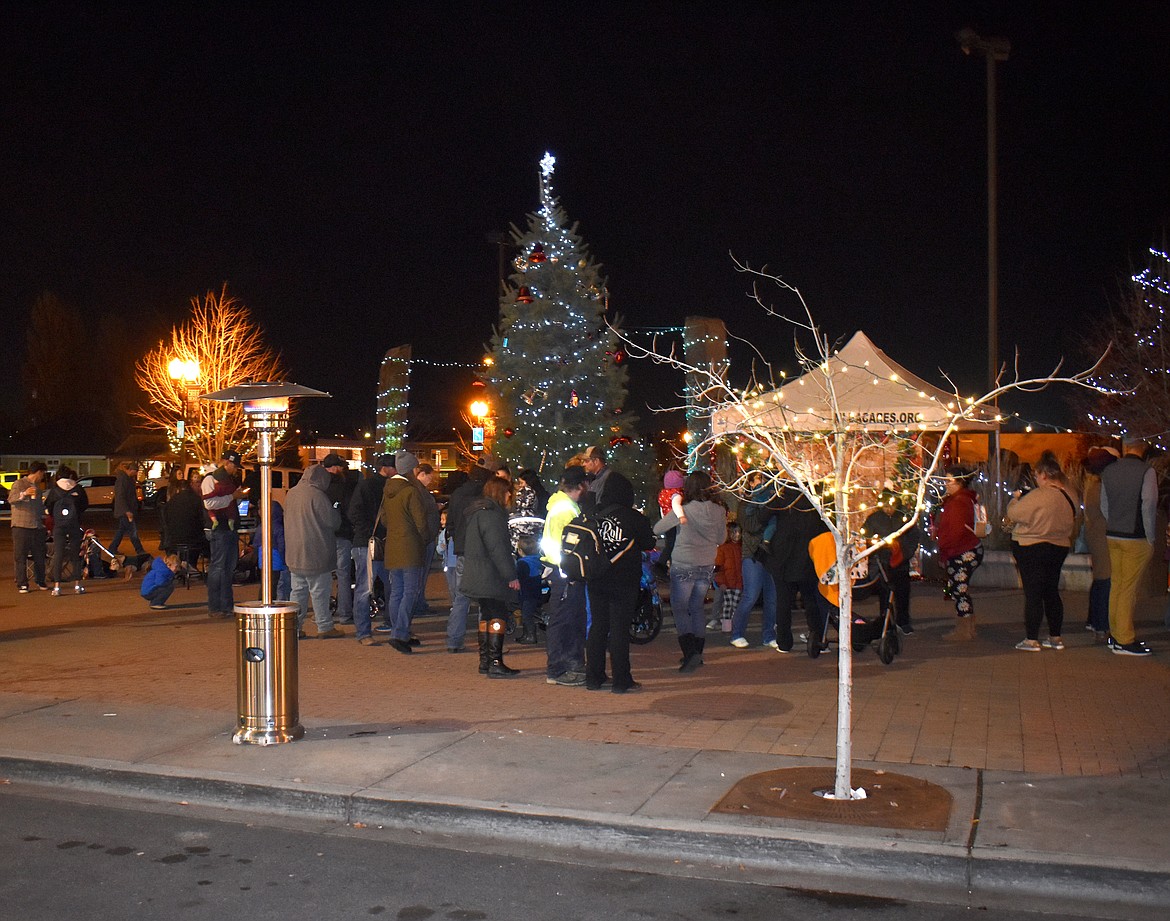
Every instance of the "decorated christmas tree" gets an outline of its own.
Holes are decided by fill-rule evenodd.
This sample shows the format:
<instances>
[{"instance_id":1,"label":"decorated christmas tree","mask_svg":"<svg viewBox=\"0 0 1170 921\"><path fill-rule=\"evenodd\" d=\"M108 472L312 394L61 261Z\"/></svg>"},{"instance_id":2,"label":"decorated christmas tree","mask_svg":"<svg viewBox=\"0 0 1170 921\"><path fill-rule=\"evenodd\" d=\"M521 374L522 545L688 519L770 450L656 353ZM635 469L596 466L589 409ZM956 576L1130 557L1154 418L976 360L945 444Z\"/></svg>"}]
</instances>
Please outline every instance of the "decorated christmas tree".
<instances>
[{"instance_id":1,"label":"decorated christmas tree","mask_svg":"<svg viewBox=\"0 0 1170 921\"><path fill-rule=\"evenodd\" d=\"M483 376L495 415L495 440L491 451L515 467L532 467L548 477L559 473L565 462L592 444L609 447L616 466L630 470L640 449L635 443L635 419L623 410L627 391L626 352L606 320L608 300L605 278L553 193L551 183L555 159L547 153L540 163L540 208L529 216L526 231L513 226L514 270L500 297L500 313Z\"/></svg>"}]
</instances>

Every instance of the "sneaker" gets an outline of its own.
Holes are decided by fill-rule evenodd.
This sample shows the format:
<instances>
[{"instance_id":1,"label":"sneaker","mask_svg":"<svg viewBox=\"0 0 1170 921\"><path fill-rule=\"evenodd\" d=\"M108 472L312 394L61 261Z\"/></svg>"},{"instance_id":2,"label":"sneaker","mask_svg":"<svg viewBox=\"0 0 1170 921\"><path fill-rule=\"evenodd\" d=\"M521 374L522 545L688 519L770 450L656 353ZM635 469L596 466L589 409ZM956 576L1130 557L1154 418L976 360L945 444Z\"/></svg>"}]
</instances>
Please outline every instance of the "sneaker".
<instances>
[{"instance_id":1,"label":"sneaker","mask_svg":"<svg viewBox=\"0 0 1170 921\"><path fill-rule=\"evenodd\" d=\"M629 685L622 687L616 686L612 687L612 693L619 694L632 693L640 690L642 687L641 683L636 681L632 681Z\"/></svg>"},{"instance_id":2,"label":"sneaker","mask_svg":"<svg viewBox=\"0 0 1170 921\"><path fill-rule=\"evenodd\" d=\"M1059 650L1066 649L1060 637L1051 637L1041 641L1041 646L1048 649Z\"/></svg>"},{"instance_id":3,"label":"sneaker","mask_svg":"<svg viewBox=\"0 0 1170 921\"><path fill-rule=\"evenodd\" d=\"M900 625L897 626L897 630L903 635L911 635L915 632L912 625L907 624L906 626Z\"/></svg>"},{"instance_id":4,"label":"sneaker","mask_svg":"<svg viewBox=\"0 0 1170 921\"><path fill-rule=\"evenodd\" d=\"M60 596L61 592L59 587L54 587L51 591L51 596Z\"/></svg>"},{"instance_id":5,"label":"sneaker","mask_svg":"<svg viewBox=\"0 0 1170 921\"><path fill-rule=\"evenodd\" d=\"M357 639L358 645L369 646L376 646L380 644L371 636L364 636Z\"/></svg>"},{"instance_id":6,"label":"sneaker","mask_svg":"<svg viewBox=\"0 0 1170 921\"><path fill-rule=\"evenodd\" d=\"M774 639L763 644L763 645L774 650L779 651L778 642Z\"/></svg>"},{"instance_id":7,"label":"sneaker","mask_svg":"<svg viewBox=\"0 0 1170 921\"><path fill-rule=\"evenodd\" d=\"M37 590L42 591L48 591L50 587L43 583L37 583L36 586Z\"/></svg>"},{"instance_id":8,"label":"sneaker","mask_svg":"<svg viewBox=\"0 0 1170 921\"><path fill-rule=\"evenodd\" d=\"M341 630L336 627L333 627L328 630L323 632L318 632L316 636L317 639L328 639L344 637L346 634Z\"/></svg>"},{"instance_id":9,"label":"sneaker","mask_svg":"<svg viewBox=\"0 0 1170 921\"><path fill-rule=\"evenodd\" d=\"M707 622L705 626L707 630L720 630L722 621L721 619L712 619Z\"/></svg>"},{"instance_id":10,"label":"sneaker","mask_svg":"<svg viewBox=\"0 0 1170 921\"><path fill-rule=\"evenodd\" d=\"M576 687L586 685L585 676L580 672L569 671L555 678L546 678L547 683L562 686Z\"/></svg>"},{"instance_id":11,"label":"sneaker","mask_svg":"<svg viewBox=\"0 0 1170 921\"><path fill-rule=\"evenodd\" d=\"M373 632L375 633L388 635L393 633L393 627L388 625L378 625L373 628Z\"/></svg>"},{"instance_id":12,"label":"sneaker","mask_svg":"<svg viewBox=\"0 0 1170 921\"><path fill-rule=\"evenodd\" d=\"M1025 639L1016 644L1015 649L1023 651L1041 651L1041 645L1038 640Z\"/></svg>"},{"instance_id":13,"label":"sneaker","mask_svg":"<svg viewBox=\"0 0 1170 921\"><path fill-rule=\"evenodd\" d=\"M791 653L791 649L787 649L780 647L779 648L778 644L771 646L775 651L781 654L787 654Z\"/></svg>"},{"instance_id":14,"label":"sneaker","mask_svg":"<svg viewBox=\"0 0 1170 921\"><path fill-rule=\"evenodd\" d=\"M157 604L155 605L151 605L149 609L158 611L167 609L167 606L163 604Z\"/></svg>"},{"instance_id":15,"label":"sneaker","mask_svg":"<svg viewBox=\"0 0 1170 921\"><path fill-rule=\"evenodd\" d=\"M20 594L27 594L30 590L28 586L20 586L18 590Z\"/></svg>"},{"instance_id":16,"label":"sneaker","mask_svg":"<svg viewBox=\"0 0 1170 921\"><path fill-rule=\"evenodd\" d=\"M86 589L82 585L78 584L79 585L75 585L74 592L76 594L86 594Z\"/></svg>"},{"instance_id":17,"label":"sneaker","mask_svg":"<svg viewBox=\"0 0 1170 921\"><path fill-rule=\"evenodd\" d=\"M750 645L746 638L740 637L731 640L729 645L741 649L746 648Z\"/></svg>"},{"instance_id":18,"label":"sneaker","mask_svg":"<svg viewBox=\"0 0 1170 921\"><path fill-rule=\"evenodd\" d=\"M1143 643L1139 641L1135 641L1131 643L1122 645L1115 642L1111 647L1111 651L1115 654L1137 656L1149 656L1153 654L1151 650Z\"/></svg>"},{"instance_id":19,"label":"sneaker","mask_svg":"<svg viewBox=\"0 0 1170 921\"><path fill-rule=\"evenodd\" d=\"M1105 641L1107 647L1111 650L1116 646L1116 643L1112 636L1113 635L1107 635Z\"/></svg>"}]
</instances>

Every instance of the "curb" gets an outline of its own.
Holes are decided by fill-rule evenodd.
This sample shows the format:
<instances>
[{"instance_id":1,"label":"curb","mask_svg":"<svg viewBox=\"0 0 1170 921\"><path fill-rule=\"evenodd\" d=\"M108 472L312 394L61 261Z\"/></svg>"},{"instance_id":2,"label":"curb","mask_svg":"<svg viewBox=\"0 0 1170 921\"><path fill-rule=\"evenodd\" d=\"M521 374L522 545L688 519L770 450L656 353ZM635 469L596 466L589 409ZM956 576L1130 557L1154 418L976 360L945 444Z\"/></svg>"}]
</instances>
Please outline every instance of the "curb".
<instances>
[{"instance_id":1,"label":"curb","mask_svg":"<svg viewBox=\"0 0 1170 921\"><path fill-rule=\"evenodd\" d=\"M845 835L754 828L750 832L727 825L580 813L575 815L541 812L539 807L477 802L449 803L385 798L345 788L290 789L221 778L131 768L112 762L42 760L30 757L0 756L0 770L7 779L38 787L61 788L157 802L180 803L256 814L297 816L369 829L375 835L410 833L412 841L431 846L476 850L547 860L562 860L631 871L745 882L803 890L821 890L896 901L923 901L975 907L1006 907L1109 918L1163 920L1170 905L1170 874L1073 862L1062 856L1014 851L990 854L947 845L891 841L879 844L845 840Z\"/></svg>"}]
</instances>

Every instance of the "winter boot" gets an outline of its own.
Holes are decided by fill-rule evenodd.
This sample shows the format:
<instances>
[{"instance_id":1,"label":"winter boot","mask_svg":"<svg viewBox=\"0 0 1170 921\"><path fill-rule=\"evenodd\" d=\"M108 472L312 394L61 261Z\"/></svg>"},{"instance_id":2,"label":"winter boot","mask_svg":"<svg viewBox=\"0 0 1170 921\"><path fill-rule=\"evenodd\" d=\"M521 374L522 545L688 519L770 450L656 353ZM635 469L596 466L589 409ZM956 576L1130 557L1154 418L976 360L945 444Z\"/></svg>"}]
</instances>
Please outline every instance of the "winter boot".
<instances>
[{"instance_id":1,"label":"winter boot","mask_svg":"<svg viewBox=\"0 0 1170 921\"><path fill-rule=\"evenodd\" d=\"M705 644L705 637L691 636L691 653L687 660L679 669L681 672L688 673L694 672L697 668L703 665L703 652Z\"/></svg>"},{"instance_id":2,"label":"winter boot","mask_svg":"<svg viewBox=\"0 0 1170 921\"><path fill-rule=\"evenodd\" d=\"M522 635L517 639L517 643L523 645L537 645L538 642L536 634L536 628L530 625L524 627Z\"/></svg>"},{"instance_id":3,"label":"winter boot","mask_svg":"<svg viewBox=\"0 0 1170 921\"><path fill-rule=\"evenodd\" d=\"M488 622L487 640L488 660L487 674L489 678L513 678L519 674L519 670L508 667L503 660L504 635L506 630L506 622L500 618L495 618Z\"/></svg>"},{"instance_id":4,"label":"winter boot","mask_svg":"<svg viewBox=\"0 0 1170 921\"><path fill-rule=\"evenodd\" d=\"M693 646L694 636L690 634L682 634L678 636L678 641L682 654L679 660L680 670L682 670L681 666L684 666L692 654Z\"/></svg>"},{"instance_id":5,"label":"winter boot","mask_svg":"<svg viewBox=\"0 0 1170 921\"><path fill-rule=\"evenodd\" d=\"M487 622L481 619L478 623L479 663L479 673L484 674L488 673L490 660L488 648L488 641Z\"/></svg>"}]
</instances>

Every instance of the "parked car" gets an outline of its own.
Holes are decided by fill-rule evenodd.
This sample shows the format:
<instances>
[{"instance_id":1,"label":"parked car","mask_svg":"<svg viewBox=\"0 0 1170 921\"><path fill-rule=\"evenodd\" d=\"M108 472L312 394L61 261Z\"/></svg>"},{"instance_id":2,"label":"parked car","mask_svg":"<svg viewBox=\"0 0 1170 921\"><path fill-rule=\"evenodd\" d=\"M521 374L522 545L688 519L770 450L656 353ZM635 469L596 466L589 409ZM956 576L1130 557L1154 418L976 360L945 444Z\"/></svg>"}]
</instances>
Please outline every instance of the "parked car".
<instances>
[{"instance_id":1,"label":"parked car","mask_svg":"<svg viewBox=\"0 0 1170 921\"><path fill-rule=\"evenodd\" d=\"M91 475L78 478L77 482L85 491L90 508L101 507L112 508L113 504L116 479L116 475Z\"/></svg>"}]
</instances>

